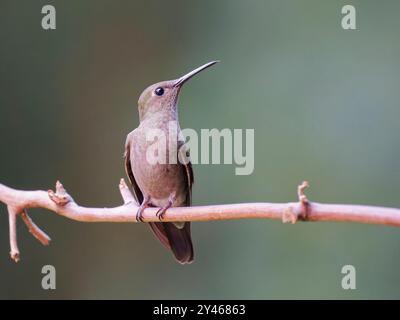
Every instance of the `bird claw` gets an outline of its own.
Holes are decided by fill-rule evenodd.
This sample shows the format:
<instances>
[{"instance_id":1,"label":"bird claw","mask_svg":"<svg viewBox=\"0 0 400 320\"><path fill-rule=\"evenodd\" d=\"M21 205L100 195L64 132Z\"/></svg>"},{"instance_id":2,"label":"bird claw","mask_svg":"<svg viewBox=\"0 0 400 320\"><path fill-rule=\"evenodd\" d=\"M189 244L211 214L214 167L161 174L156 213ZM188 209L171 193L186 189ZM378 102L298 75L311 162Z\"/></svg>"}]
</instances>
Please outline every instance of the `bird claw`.
<instances>
[{"instance_id":1,"label":"bird claw","mask_svg":"<svg viewBox=\"0 0 400 320\"><path fill-rule=\"evenodd\" d=\"M143 209L142 211L140 206L136 214L136 222L144 222L143 217L142 219L142 215Z\"/></svg>"},{"instance_id":2,"label":"bird claw","mask_svg":"<svg viewBox=\"0 0 400 320\"><path fill-rule=\"evenodd\" d=\"M148 206L146 203L143 203L138 209L136 215L136 222L144 222L142 215L144 211Z\"/></svg>"},{"instance_id":3,"label":"bird claw","mask_svg":"<svg viewBox=\"0 0 400 320\"><path fill-rule=\"evenodd\" d=\"M156 215L161 222L162 220L167 209L168 208L161 208L157 211Z\"/></svg>"},{"instance_id":4,"label":"bird claw","mask_svg":"<svg viewBox=\"0 0 400 320\"><path fill-rule=\"evenodd\" d=\"M136 216L136 222L144 222L142 215L145 209L149 207L150 199L149 197L145 197L137 211Z\"/></svg>"},{"instance_id":5,"label":"bird claw","mask_svg":"<svg viewBox=\"0 0 400 320\"><path fill-rule=\"evenodd\" d=\"M163 218L167 210L171 207L172 207L174 199L170 199L167 205L161 208L157 211L156 216L159 218L160 222Z\"/></svg>"}]
</instances>

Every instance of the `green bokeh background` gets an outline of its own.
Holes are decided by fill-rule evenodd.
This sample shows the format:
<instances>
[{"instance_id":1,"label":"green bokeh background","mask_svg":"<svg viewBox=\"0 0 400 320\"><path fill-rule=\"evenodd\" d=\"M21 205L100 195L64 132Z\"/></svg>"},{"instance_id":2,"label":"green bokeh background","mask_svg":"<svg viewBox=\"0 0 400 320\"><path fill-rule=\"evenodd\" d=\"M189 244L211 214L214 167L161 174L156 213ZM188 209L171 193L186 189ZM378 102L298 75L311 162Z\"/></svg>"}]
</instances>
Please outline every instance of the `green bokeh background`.
<instances>
[{"instance_id":1,"label":"green bokeh background","mask_svg":"<svg viewBox=\"0 0 400 320\"><path fill-rule=\"evenodd\" d=\"M146 86L157 81L174 78L209 60L221 59L222 63L202 74L185 86L180 99L180 120L183 128L255 128L255 172L249 176L234 176L234 165L195 165L194 204L231 203L256 201L283 202L296 200L296 185L305 178L311 182L309 197L318 202L354 203L400 207L400 105L400 40L400 1L351 0L357 11L357 31L346 31L341 28L341 7L349 1L294 0L246 1L0 1L0 137L0 182L21 189L49 189L59 178L79 203L92 206L113 206L121 202L117 186L120 178L125 176L122 159L125 135L138 125L137 98ZM8 224L5 206L0 205L0 298L48 299L125 298L273 299L278 298L400 298L400 230L392 227L334 223L285 225L278 221L258 220L195 223L193 227L196 261L191 266L181 266L159 245L145 224L94 224L74 222L42 210L30 210L34 220L50 234L53 240L49 247L42 247L20 222L18 229L22 261L16 265L8 258ZM44 32L41 27L41 7L46 4L54 4L57 11L57 30ZM341 267L346 264L355 265L357 272L357 290L341 290ZM55 265L57 272L57 290L41 290L41 267L47 264Z\"/></svg>"}]
</instances>

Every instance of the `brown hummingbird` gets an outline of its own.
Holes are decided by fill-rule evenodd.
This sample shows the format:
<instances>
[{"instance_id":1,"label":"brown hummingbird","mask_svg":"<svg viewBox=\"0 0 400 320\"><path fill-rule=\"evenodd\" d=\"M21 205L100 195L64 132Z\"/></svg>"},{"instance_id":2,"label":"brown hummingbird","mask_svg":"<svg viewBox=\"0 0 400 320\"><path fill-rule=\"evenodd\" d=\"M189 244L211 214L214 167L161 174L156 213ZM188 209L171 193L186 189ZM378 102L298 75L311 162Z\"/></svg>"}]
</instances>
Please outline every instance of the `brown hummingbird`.
<instances>
[{"instance_id":1,"label":"brown hummingbird","mask_svg":"<svg viewBox=\"0 0 400 320\"><path fill-rule=\"evenodd\" d=\"M164 214L169 207L190 206L192 197L193 173L192 167L185 144L184 138L179 125L177 105L180 91L184 83L203 70L213 65L219 61L211 61L175 80L164 81L152 85L145 89L140 96L138 103L140 125L136 129L129 133L126 140L124 157L126 172L132 185L136 199L140 205L136 215L137 221L142 221L142 214L145 208L151 206L160 208L157 213L160 222L149 222L150 228L164 246L172 251L177 261L183 264L192 262L194 257L190 226L190 222L161 222ZM165 148L166 162L149 162L147 150L155 142L148 139L149 132L155 129L162 132L166 138ZM177 133L171 138L171 129ZM177 159L177 161L167 161L170 159ZM170 157L172 152L175 157Z\"/></svg>"}]
</instances>

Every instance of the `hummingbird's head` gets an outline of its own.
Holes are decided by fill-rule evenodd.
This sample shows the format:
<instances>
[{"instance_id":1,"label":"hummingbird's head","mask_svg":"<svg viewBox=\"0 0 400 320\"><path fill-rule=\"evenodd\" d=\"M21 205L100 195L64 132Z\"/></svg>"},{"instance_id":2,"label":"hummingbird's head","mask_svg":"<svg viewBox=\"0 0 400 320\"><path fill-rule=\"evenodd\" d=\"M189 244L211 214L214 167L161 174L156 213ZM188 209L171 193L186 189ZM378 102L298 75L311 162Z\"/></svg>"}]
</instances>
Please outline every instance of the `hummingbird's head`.
<instances>
[{"instance_id":1,"label":"hummingbird's head","mask_svg":"<svg viewBox=\"0 0 400 320\"><path fill-rule=\"evenodd\" d=\"M213 61L201 66L179 78L174 80L165 81L154 84L145 89L139 97L138 105L140 121L151 115L161 112L176 112L178 99L180 90L185 82L201 71L215 64L220 61Z\"/></svg>"}]
</instances>

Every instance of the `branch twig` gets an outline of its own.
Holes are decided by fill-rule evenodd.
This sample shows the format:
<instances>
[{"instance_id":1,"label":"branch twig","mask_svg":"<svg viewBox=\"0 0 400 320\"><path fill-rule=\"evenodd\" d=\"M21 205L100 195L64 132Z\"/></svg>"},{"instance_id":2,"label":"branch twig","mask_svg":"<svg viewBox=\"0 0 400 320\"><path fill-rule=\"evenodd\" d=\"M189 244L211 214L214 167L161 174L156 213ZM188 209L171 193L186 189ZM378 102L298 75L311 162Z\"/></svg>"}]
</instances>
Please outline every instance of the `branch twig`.
<instances>
[{"instance_id":1,"label":"branch twig","mask_svg":"<svg viewBox=\"0 0 400 320\"><path fill-rule=\"evenodd\" d=\"M298 188L298 202L284 203L252 203L230 204L169 208L163 217L163 221L167 222L190 221L205 221L235 219L258 218L280 219L284 222L295 223L299 220L304 221L322 221L351 222L390 225L400 227L400 209L381 207L354 205L332 204L322 204L309 201L304 193L308 186L308 182L303 182ZM0 184L0 201L7 205L9 216L10 244L10 257L18 263L20 256L17 241L16 226L17 218L19 214L30 232L44 245L48 245L50 239L31 219L27 214L26 209L33 208L44 208L70 219L85 222L136 222L136 213L138 209L138 205L124 180L120 180L119 188L124 204L114 208L91 208L78 205L66 191L61 183L57 181L55 191L25 191L14 189ZM146 208L142 216L144 222L158 221L156 214L158 208Z\"/></svg>"}]
</instances>

